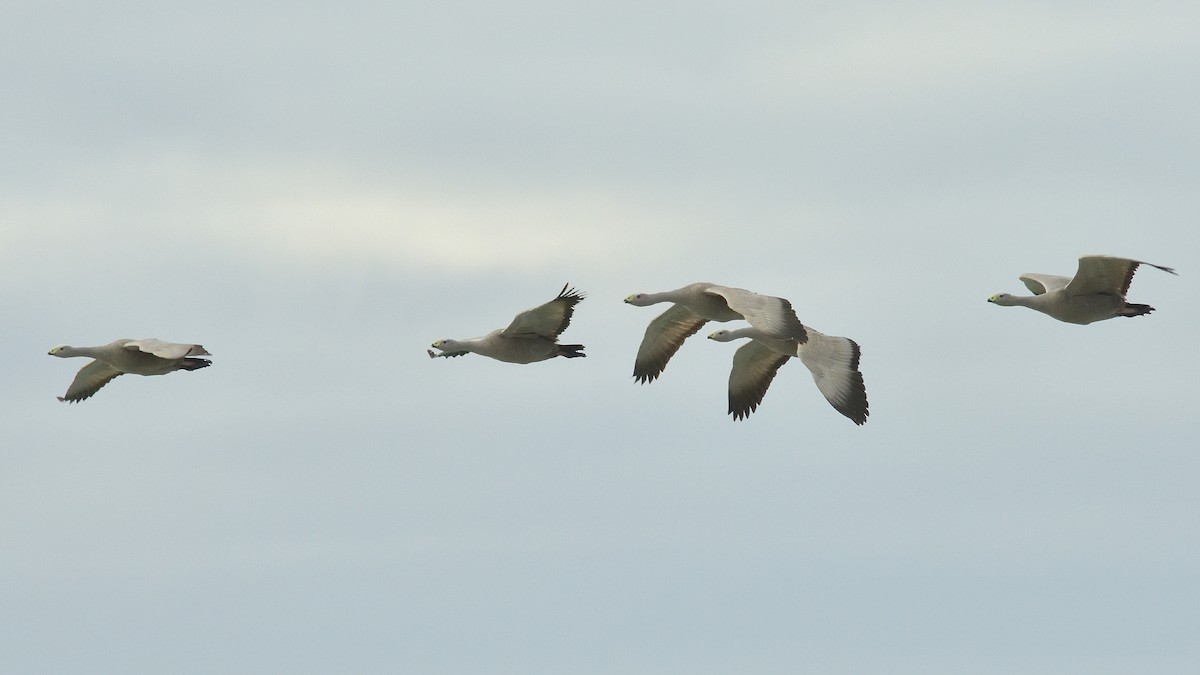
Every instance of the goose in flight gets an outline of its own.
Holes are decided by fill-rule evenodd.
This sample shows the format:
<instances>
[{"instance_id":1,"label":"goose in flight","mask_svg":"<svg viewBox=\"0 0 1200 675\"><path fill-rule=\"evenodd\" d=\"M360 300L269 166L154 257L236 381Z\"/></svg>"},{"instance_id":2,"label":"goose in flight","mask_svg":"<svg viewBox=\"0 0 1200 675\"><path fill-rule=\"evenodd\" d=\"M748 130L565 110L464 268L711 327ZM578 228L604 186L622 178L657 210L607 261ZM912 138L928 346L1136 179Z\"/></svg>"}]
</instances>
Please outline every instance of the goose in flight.
<instances>
[{"instance_id":1,"label":"goose in flight","mask_svg":"<svg viewBox=\"0 0 1200 675\"><path fill-rule=\"evenodd\" d=\"M735 352L728 388L729 413L737 420L745 418L756 410L780 367L793 357L797 357L809 370L818 389L834 409L858 425L864 424L869 413L864 380L859 369L860 349L857 343L849 338L825 335L807 326L807 342L771 338L752 326L733 330L719 330L709 335L709 339L727 343L744 337L752 340Z\"/></svg>"},{"instance_id":2,"label":"goose in flight","mask_svg":"<svg viewBox=\"0 0 1200 675\"><path fill-rule=\"evenodd\" d=\"M1149 305L1126 302L1126 294L1138 265L1148 265L1172 274L1178 274L1171 268L1136 260L1111 256L1097 255L1080 257L1074 278L1047 274L1027 273L1018 277L1035 294L1031 296L1017 296L1006 293L998 293L988 298L989 302L1003 306L1024 306L1041 312L1061 321L1080 325L1122 316L1129 317L1145 315L1155 310Z\"/></svg>"},{"instance_id":3,"label":"goose in flight","mask_svg":"<svg viewBox=\"0 0 1200 675\"><path fill-rule=\"evenodd\" d=\"M482 337L461 340L441 339L431 343L440 353L426 350L430 357L455 357L471 352L502 361L523 364L546 360L560 356L567 358L585 357L583 344L559 344L556 339L569 325L576 305L585 298L585 294L572 288L567 284L553 300L518 314L506 328L495 330Z\"/></svg>"},{"instance_id":4,"label":"goose in flight","mask_svg":"<svg viewBox=\"0 0 1200 675\"><path fill-rule=\"evenodd\" d=\"M61 358L78 357L88 357L95 359L80 369L64 396L58 397L59 401L76 402L89 398L111 380L123 374L161 375L177 370L195 370L211 365L211 360L193 357L212 355L200 345L172 343L154 339L143 339L139 340L119 339L108 344L94 347L75 347L60 345L52 348L48 353Z\"/></svg>"},{"instance_id":5,"label":"goose in flight","mask_svg":"<svg viewBox=\"0 0 1200 675\"><path fill-rule=\"evenodd\" d=\"M658 378L686 338L694 334L708 321L745 320L768 337L802 343L807 339L806 332L788 300L756 293L743 289L727 287L702 282L691 284L675 290L657 293L637 293L626 297L624 301L635 306L647 306L668 301L674 305L651 321L646 330L635 360L633 377L640 383L648 383Z\"/></svg>"}]
</instances>

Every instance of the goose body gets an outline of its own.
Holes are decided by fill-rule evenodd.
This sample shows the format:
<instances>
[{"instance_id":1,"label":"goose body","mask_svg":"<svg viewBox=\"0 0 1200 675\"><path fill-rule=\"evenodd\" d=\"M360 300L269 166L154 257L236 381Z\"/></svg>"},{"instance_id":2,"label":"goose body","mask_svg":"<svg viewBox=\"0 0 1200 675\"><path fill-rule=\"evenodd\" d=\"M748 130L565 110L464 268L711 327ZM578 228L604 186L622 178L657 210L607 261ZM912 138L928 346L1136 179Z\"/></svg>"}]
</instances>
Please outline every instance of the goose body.
<instances>
[{"instance_id":1,"label":"goose body","mask_svg":"<svg viewBox=\"0 0 1200 675\"><path fill-rule=\"evenodd\" d=\"M765 295L738 288L726 287L705 282L698 282L670 291L655 293L636 293L625 298L624 302L637 306L646 306L666 302L674 305L650 322L646 330L635 359L634 376L639 383L651 382L660 376L670 359L678 350L686 339L697 332L708 321L725 322L735 320L745 320L767 337L803 343L807 338L805 328L796 315L789 300Z\"/></svg>"},{"instance_id":2,"label":"goose body","mask_svg":"<svg viewBox=\"0 0 1200 675\"><path fill-rule=\"evenodd\" d=\"M212 365L210 360L194 357L211 355L201 345L174 343L153 339L132 340L128 339L119 339L108 344L94 347L75 347L60 345L51 349L48 354L62 358L79 357L89 357L95 360L80 369L64 396L58 397L60 401L75 402L86 400L111 380L123 374L152 375L161 375L178 370L195 370Z\"/></svg>"},{"instance_id":3,"label":"goose body","mask_svg":"<svg viewBox=\"0 0 1200 675\"><path fill-rule=\"evenodd\" d=\"M569 326L575 306L586 296L577 290L568 288L568 283L553 300L518 314L507 327L495 330L481 337L466 339L441 339L431 343L440 353L427 350L429 357L453 357L474 353L505 362L525 364L542 361L561 356L567 358L585 357L583 344L558 344L558 336Z\"/></svg>"},{"instance_id":4,"label":"goose body","mask_svg":"<svg viewBox=\"0 0 1200 675\"><path fill-rule=\"evenodd\" d=\"M707 336L712 340L726 342L748 338L752 340L735 352L729 379L729 413L737 420L746 418L758 407L780 367L793 357L797 357L809 370L818 389L834 409L858 425L864 424L869 413L865 384L859 368L860 349L857 343L849 338L826 335L806 326L807 342L774 338L753 327L732 330L719 330Z\"/></svg>"},{"instance_id":5,"label":"goose body","mask_svg":"<svg viewBox=\"0 0 1200 675\"><path fill-rule=\"evenodd\" d=\"M1172 268L1136 260L1111 256L1086 256L1079 258L1077 271L1074 277L1032 273L1023 274L1019 278L1034 295L1022 296L1000 293L990 296L987 301L1002 306L1025 306L1064 322L1083 325L1120 316L1129 317L1146 315L1155 310L1150 305L1127 302L1126 295L1134 274L1140 265L1148 265L1172 274L1177 274Z\"/></svg>"}]
</instances>

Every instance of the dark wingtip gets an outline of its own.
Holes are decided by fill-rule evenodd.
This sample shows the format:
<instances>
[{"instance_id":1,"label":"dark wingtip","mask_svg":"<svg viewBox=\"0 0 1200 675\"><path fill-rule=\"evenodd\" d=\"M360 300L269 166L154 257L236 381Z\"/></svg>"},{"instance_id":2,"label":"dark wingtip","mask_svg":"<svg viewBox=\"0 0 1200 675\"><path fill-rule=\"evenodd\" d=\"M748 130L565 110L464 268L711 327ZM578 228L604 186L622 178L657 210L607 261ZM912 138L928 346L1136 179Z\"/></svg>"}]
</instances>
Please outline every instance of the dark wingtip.
<instances>
[{"instance_id":1,"label":"dark wingtip","mask_svg":"<svg viewBox=\"0 0 1200 675\"><path fill-rule=\"evenodd\" d=\"M861 373L857 371L857 364L856 362L855 371L852 375L854 380L853 390L848 399L834 404L836 410L859 426L865 424L870 413L869 404L864 381Z\"/></svg>"},{"instance_id":2,"label":"dark wingtip","mask_svg":"<svg viewBox=\"0 0 1200 675\"><path fill-rule=\"evenodd\" d=\"M730 410L728 414L732 415L734 421L739 421L748 419L751 414L755 410L755 406L748 409L738 410Z\"/></svg>"},{"instance_id":3,"label":"dark wingtip","mask_svg":"<svg viewBox=\"0 0 1200 675\"><path fill-rule=\"evenodd\" d=\"M572 300L576 302L583 301L586 297L586 293L570 286L569 282L565 284L560 292L556 297L556 299L563 299Z\"/></svg>"},{"instance_id":4,"label":"dark wingtip","mask_svg":"<svg viewBox=\"0 0 1200 675\"><path fill-rule=\"evenodd\" d=\"M633 375L636 382L640 384L647 384L653 382L660 376L661 372L639 372L635 371Z\"/></svg>"},{"instance_id":5,"label":"dark wingtip","mask_svg":"<svg viewBox=\"0 0 1200 675\"><path fill-rule=\"evenodd\" d=\"M734 403L730 400L728 414L733 416L734 421L738 421L748 419L751 414L755 412L761 403L757 403L752 400L738 409Z\"/></svg>"},{"instance_id":6,"label":"dark wingtip","mask_svg":"<svg viewBox=\"0 0 1200 675\"><path fill-rule=\"evenodd\" d=\"M1155 308L1149 305L1145 304L1127 303L1120 311L1119 316L1132 317L1143 316L1155 311Z\"/></svg>"},{"instance_id":7,"label":"dark wingtip","mask_svg":"<svg viewBox=\"0 0 1200 675\"><path fill-rule=\"evenodd\" d=\"M784 298L780 298L785 308L785 322L786 324L784 337L795 339L800 344L805 344L808 340L808 335L805 327L798 317L791 302Z\"/></svg>"},{"instance_id":8,"label":"dark wingtip","mask_svg":"<svg viewBox=\"0 0 1200 675\"><path fill-rule=\"evenodd\" d=\"M582 351L586 347L581 344L560 344L558 347L558 353L555 355L568 358L587 357Z\"/></svg>"}]
</instances>

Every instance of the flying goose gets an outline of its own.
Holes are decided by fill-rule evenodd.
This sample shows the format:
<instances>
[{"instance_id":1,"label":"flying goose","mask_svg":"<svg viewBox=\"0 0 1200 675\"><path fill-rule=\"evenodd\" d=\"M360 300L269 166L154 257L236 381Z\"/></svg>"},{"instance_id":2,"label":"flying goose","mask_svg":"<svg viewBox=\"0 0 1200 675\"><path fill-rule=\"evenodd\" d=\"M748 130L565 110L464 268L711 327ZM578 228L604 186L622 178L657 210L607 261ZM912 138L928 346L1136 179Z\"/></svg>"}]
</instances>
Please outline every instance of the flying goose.
<instances>
[{"instance_id":1,"label":"flying goose","mask_svg":"<svg viewBox=\"0 0 1200 675\"><path fill-rule=\"evenodd\" d=\"M738 349L735 353L729 379L729 413L737 420L748 417L760 404L778 369L794 355L809 369L817 388L837 411L858 425L864 424L869 413L864 380L859 369L860 349L857 343L849 338L826 335L806 326L808 341L801 343L795 340L782 340L770 337L753 327L732 330L719 330L709 335L709 339L721 342L728 342L742 338L751 338L750 342Z\"/></svg>"},{"instance_id":2,"label":"flying goose","mask_svg":"<svg viewBox=\"0 0 1200 675\"><path fill-rule=\"evenodd\" d=\"M557 344L557 338L569 325L576 305L585 298L585 294L572 288L567 284L553 300L518 314L506 328L495 330L482 337L461 340L441 339L433 342L431 346L442 351L438 353L428 350L429 357L455 357L471 352L502 361L523 364L541 361L560 356L567 358L585 357L583 344Z\"/></svg>"},{"instance_id":3,"label":"flying goose","mask_svg":"<svg viewBox=\"0 0 1200 675\"><path fill-rule=\"evenodd\" d=\"M788 300L740 289L699 282L675 290L657 293L636 293L625 298L624 302L637 306L647 306L664 302L674 303L672 307L651 321L647 328L636 357L633 376L640 383L648 383L658 378L686 338L694 334L708 321L746 320L765 335L776 339L792 339L802 344L807 338L805 330Z\"/></svg>"},{"instance_id":4,"label":"flying goose","mask_svg":"<svg viewBox=\"0 0 1200 675\"><path fill-rule=\"evenodd\" d=\"M1139 265L1148 265L1172 274L1177 274L1174 269L1146 262L1111 256L1098 255L1079 257L1077 273L1073 278L1053 275L1030 273L1018 277L1033 292L1034 296L1017 296L1006 293L998 293L988 298L989 302L1003 306L1025 306L1065 322L1077 324L1087 324L1120 316L1130 317L1145 315L1155 310L1150 305L1127 303L1126 296L1132 278Z\"/></svg>"},{"instance_id":5,"label":"flying goose","mask_svg":"<svg viewBox=\"0 0 1200 675\"><path fill-rule=\"evenodd\" d=\"M192 357L212 355L200 345L172 343L154 339L143 339L139 340L119 339L108 344L94 347L74 347L63 345L53 347L48 353L61 358L78 357L89 357L95 360L80 369L64 396L58 397L59 401L76 402L89 398L111 380L123 374L161 375L177 370L195 370L212 365L210 360Z\"/></svg>"}]
</instances>

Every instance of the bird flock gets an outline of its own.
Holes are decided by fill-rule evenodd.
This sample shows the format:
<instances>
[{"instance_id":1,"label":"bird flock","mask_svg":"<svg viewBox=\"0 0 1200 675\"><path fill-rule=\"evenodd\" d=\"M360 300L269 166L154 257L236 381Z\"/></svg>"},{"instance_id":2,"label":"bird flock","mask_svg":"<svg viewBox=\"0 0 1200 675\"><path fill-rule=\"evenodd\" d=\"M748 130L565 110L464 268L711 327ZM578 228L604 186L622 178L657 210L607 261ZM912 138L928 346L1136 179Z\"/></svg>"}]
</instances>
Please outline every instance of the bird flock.
<instances>
[{"instance_id":1,"label":"bird flock","mask_svg":"<svg viewBox=\"0 0 1200 675\"><path fill-rule=\"evenodd\" d=\"M790 300L700 281L671 291L629 294L623 302L639 307L665 303L672 305L649 323L634 360L633 378L644 385L658 379L683 342L709 322L745 321L749 326L714 331L707 338L719 342L750 340L735 351L728 383L728 414L741 421L757 410L778 370L794 357L807 367L819 391L836 411L861 426L870 414L865 383L859 368L861 350L857 342L847 337L826 335L800 322ZM1177 275L1170 267L1120 257L1098 255L1080 257L1075 277L1028 273L1018 277L1034 295L993 294L987 301L996 305L1028 307L1064 322L1084 325L1111 318L1142 316L1155 310L1150 305L1127 302L1126 295L1136 269L1143 264ZM566 284L554 299L518 314L508 326L472 339L437 339L427 351L430 358L449 358L474 353L504 362L527 364L551 359L585 357L583 344L560 344L557 339L569 326L576 307L586 295ZM172 343L154 339L121 339L96 347L55 346L48 354L62 358L87 357L94 359L79 370L61 401L73 403L88 399L111 380L123 374L161 375L178 370L195 370L211 366L210 353L200 344Z\"/></svg>"}]
</instances>

